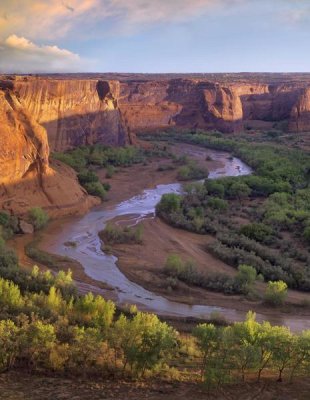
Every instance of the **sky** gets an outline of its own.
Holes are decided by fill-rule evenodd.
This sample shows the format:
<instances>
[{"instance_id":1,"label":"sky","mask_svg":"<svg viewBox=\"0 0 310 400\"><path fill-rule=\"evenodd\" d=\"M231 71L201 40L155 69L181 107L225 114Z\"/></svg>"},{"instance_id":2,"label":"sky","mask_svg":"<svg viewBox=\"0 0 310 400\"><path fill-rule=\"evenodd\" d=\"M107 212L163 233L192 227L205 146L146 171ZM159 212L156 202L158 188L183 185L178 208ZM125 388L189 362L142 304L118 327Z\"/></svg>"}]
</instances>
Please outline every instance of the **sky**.
<instances>
[{"instance_id":1,"label":"sky","mask_svg":"<svg viewBox=\"0 0 310 400\"><path fill-rule=\"evenodd\" d=\"M80 72L135 72L156 73L243 72L310 72L310 0L0 0L0 73Z\"/></svg>"}]
</instances>

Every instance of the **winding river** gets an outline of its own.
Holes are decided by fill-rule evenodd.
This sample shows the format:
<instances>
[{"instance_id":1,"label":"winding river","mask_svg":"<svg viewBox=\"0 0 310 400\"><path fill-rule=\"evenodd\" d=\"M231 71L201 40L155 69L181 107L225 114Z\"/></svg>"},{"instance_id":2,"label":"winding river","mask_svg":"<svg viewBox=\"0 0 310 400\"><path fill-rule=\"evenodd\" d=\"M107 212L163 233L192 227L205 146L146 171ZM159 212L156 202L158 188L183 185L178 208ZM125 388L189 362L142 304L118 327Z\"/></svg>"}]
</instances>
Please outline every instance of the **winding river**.
<instances>
[{"instance_id":1,"label":"winding river","mask_svg":"<svg viewBox=\"0 0 310 400\"><path fill-rule=\"evenodd\" d=\"M112 299L120 306L131 304L136 304L140 310L153 312L161 316L208 318L212 312L220 312L228 321L239 321L244 319L246 313L229 308L201 305L189 305L172 301L145 289L141 286L127 279L117 266L117 257L106 254L101 250L101 242L98 236L98 231L102 230L107 222L117 217L122 216L134 215L141 219L154 215L155 207L163 194L172 192L179 193L183 190L180 183L170 183L172 184L159 185L154 188L145 190L140 194L107 209L104 204L91 210L88 214L82 217L71 218L63 224L60 232L55 235L47 235L39 246L52 253L70 257L78 261L82 264L86 274L96 280L107 284L114 289L105 291L105 297ZM230 157L226 152L207 150L207 154L214 160L220 161L222 166L211 171L209 177L214 179L223 176L237 176L250 174L252 169L238 159ZM258 314L256 318L260 321L267 320L274 324L286 325L297 331L310 328L310 321L293 315L281 316ZM63 244L69 241L76 242L77 247L68 247ZM200 150L206 153L206 149Z\"/></svg>"}]
</instances>

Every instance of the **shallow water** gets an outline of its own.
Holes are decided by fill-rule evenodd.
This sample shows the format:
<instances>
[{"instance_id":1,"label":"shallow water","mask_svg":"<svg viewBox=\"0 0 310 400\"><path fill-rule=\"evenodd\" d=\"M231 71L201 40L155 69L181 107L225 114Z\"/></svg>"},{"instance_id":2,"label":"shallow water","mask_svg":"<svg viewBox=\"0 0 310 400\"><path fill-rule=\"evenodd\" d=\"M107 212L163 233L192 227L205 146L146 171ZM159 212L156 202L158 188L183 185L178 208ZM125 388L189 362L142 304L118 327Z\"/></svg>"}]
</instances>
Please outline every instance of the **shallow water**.
<instances>
[{"instance_id":1,"label":"shallow water","mask_svg":"<svg viewBox=\"0 0 310 400\"><path fill-rule=\"evenodd\" d=\"M159 185L152 189L145 190L139 195L122 202L110 209L106 209L104 204L92 210L86 216L73 218L64 223L61 232L56 235L46 236L42 242L41 247L52 253L68 256L80 262L83 266L86 274L95 280L104 282L114 289L106 292L106 296L113 299L120 307L129 304L136 304L140 310L153 312L159 315L182 317L208 318L212 312L217 312L223 315L228 321L239 321L244 319L245 313L234 309L202 305L189 305L169 300L162 296L158 295L127 279L117 266L117 257L105 254L101 249L101 242L98 236L98 232L103 229L107 222L119 216L134 215L140 219L154 215L155 207L164 193L179 193L183 190L180 183L171 184ZM223 176L237 176L250 174L252 169L238 159L229 157L228 153L203 149L196 149L211 156L213 160L219 160L223 166L210 171L209 177L214 179ZM290 326L292 330L298 331L303 329L310 328L310 321L290 315L286 317L280 317L258 314L256 318L260 321L268 319L271 323ZM63 244L68 241L76 242L76 247L67 247Z\"/></svg>"}]
</instances>

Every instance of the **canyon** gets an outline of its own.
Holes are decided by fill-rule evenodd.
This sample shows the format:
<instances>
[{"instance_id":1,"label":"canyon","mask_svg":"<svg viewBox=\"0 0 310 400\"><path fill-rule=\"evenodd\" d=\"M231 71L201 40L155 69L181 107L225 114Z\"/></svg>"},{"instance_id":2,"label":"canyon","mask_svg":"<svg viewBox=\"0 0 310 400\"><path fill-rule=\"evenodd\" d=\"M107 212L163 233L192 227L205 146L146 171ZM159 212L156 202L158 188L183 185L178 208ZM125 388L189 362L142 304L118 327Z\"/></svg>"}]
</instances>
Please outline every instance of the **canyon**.
<instances>
[{"instance_id":1,"label":"canyon","mask_svg":"<svg viewBox=\"0 0 310 400\"><path fill-rule=\"evenodd\" d=\"M48 160L50 151L64 151L77 146L98 143L115 146L137 143L136 133L168 129L219 130L227 134L260 129L279 129L294 133L310 131L310 74L228 74L172 75L114 74L69 74L65 75L21 76L0 76L0 119L1 123L0 152L1 175L0 180L0 208L21 214L34 202L56 215L70 214L88 209L96 200L87 195L79 185L72 170L58 162Z\"/></svg>"}]
</instances>

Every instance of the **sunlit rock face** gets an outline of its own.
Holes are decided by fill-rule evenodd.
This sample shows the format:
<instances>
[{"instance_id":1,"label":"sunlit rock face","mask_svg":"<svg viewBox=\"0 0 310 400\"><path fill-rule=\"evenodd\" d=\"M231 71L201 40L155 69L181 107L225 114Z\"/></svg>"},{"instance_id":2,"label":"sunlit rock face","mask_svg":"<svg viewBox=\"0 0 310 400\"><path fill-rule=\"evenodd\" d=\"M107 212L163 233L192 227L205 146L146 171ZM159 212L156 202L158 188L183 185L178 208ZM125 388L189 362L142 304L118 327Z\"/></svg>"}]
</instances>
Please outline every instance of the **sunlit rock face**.
<instances>
[{"instance_id":1,"label":"sunlit rock face","mask_svg":"<svg viewBox=\"0 0 310 400\"><path fill-rule=\"evenodd\" d=\"M37 123L25 106L14 86L12 81L0 80L0 172L0 209L4 209L15 214L25 214L32 206L42 206L52 215L58 216L81 212L89 207L97 201L86 194L77 181L75 173L69 168L56 161L51 168L49 161L49 146L46 132L42 125Z\"/></svg>"},{"instance_id":2,"label":"sunlit rock face","mask_svg":"<svg viewBox=\"0 0 310 400\"><path fill-rule=\"evenodd\" d=\"M100 143L112 145L124 145L130 141L127 130L118 107L119 82L115 81L86 80L70 80L28 78L24 80L19 80L15 83L16 89L26 108L37 121L47 129L50 149L60 151L81 145Z\"/></svg>"},{"instance_id":3,"label":"sunlit rock face","mask_svg":"<svg viewBox=\"0 0 310 400\"><path fill-rule=\"evenodd\" d=\"M104 79L104 74L99 77L91 75L79 76L16 77L14 85L19 97L32 117L46 129L51 150L61 151L81 145L97 143L112 145L130 144L135 142L135 133L166 128L215 129L226 133L237 132L250 128L265 129L280 126L292 131L306 131L310 129L309 102L308 82L282 78L275 80L266 78L262 79L258 76L236 80L233 76L227 75L219 81L206 79L183 78L171 79L161 75L157 78L138 79L130 75L125 79Z\"/></svg>"},{"instance_id":4,"label":"sunlit rock face","mask_svg":"<svg viewBox=\"0 0 310 400\"><path fill-rule=\"evenodd\" d=\"M287 83L274 84L250 82L230 82L220 83L194 79L177 79L173 80L122 82L119 106L124 116L127 126L133 131L141 131L169 127L213 129L228 133L233 132L238 132L251 127L261 129L274 127L277 122L282 122L294 129L290 122L294 114L294 108L301 98L304 89L302 84Z\"/></svg>"}]
</instances>

